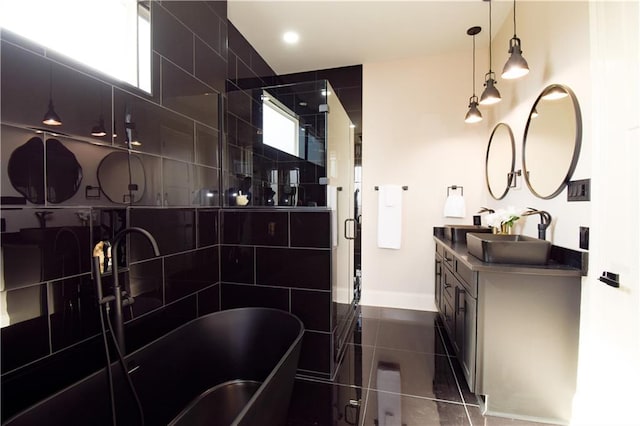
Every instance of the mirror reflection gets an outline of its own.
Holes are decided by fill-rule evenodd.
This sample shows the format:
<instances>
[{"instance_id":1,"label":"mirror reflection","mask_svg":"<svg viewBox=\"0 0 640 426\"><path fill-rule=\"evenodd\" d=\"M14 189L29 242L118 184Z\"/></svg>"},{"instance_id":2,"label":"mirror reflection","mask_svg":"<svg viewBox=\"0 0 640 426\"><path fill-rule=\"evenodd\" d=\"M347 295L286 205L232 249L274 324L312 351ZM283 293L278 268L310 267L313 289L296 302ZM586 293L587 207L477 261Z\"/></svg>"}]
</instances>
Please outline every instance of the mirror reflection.
<instances>
[{"instance_id":1,"label":"mirror reflection","mask_svg":"<svg viewBox=\"0 0 640 426\"><path fill-rule=\"evenodd\" d=\"M102 191L111 202L123 204L135 203L141 200L145 192L145 180L144 167L139 157L124 151L115 151L104 157L100 163L97 172L99 185Z\"/></svg>"},{"instance_id":2,"label":"mirror reflection","mask_svg":"<svg viewBox=\"0 0 640 426\"><path fill-rule=\"evenodd\" d=\"M486 156L485 174L487 187L491 195L494 199L499 200L505 197L509 189L512 174L514 170L515 158L515 145L513 133L510 127L504 123L499 123L494 127L489 140Z\"/></svg>"},{"instance_id":3,"label":"mirror reflection","mask_svg":"<svg viewBox=\"0 0 640 426\"><path fill-rule=\"evenodd\" d=\"M17 148L12 152L8 162L7 173L12 186L31 203L38 204L45 204L45 170L44 159L46 154L47 164L46 171L46 201L57 204L65 201L74 196L80 187L82 179L82 168L75 155L57 139L49 138L46 142L46 153L45 146L41 137L33 136L25 143Z\"/></svg>"},{"instance_id":4,"label":"mirror reflection","mask_svg":"<svg viewBox=\"0 0 640 426\"><path fill-rule=\"evenodd\" d=\"M545 88L537 99L531 110L525 131L523 151L523 165L525 181L533 194L540 198L549 199L554 197L561 193L576 167L581 145L582 125L580 108L576 97L571 89L563 85L554 84Z\"/></svg>"}]
</instances>

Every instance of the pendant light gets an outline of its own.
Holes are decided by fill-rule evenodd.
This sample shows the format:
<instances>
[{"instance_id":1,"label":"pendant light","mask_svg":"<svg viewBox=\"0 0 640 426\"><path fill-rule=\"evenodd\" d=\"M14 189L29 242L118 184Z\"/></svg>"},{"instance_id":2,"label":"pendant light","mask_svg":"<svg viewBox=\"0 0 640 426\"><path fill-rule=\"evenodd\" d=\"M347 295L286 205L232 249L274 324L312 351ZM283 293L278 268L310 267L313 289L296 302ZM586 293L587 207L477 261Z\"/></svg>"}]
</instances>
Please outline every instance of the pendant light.
<instances>
[{"instance_id":1,"label":"pendant light","mask_svg":"<svg viewBox=\"0 0 640 426\"><path fill-rule=\"evenodd\" d=\"M42 122L47 125L54 126L58 126L62 125L62 121L59 116L55 111L52 99L53 74L52 69L52 65L50 68L50 97L49 102L48 109L43 118Z\"/></svg>"},{"instance_id":2,"label":"pendant light","mask_svg":"<svg viewBox=\"0 0 640 426\"><path fill-rule=\"evenodd\" d=\"M507 79L515 79L524 76L529 72L529 68L527 62L522 55L521 45L521 41L516 35L516 1L514 0L513 10L514 32L514 36L510 41L509 52L510 56L503 69L502 78Z\"/></svg>"},{"instance_id":3,"label":"pendant light","mask_svg":"<svg viewBox=\"0 0 640 426\"><path fill-rule=\"evenodd\" d=\"M501 101L501 96L495 85L496 85L495 74L492 70L492 11L491 0L488 0L489 4L489 72L485 76L485 82L484 84L485 88L480 98L480 105L489 105L497 103Z\"/></svg>"},{"instance_id":4,"label":"pendant light","mask_svg":"<svg viewBox=\"0 0 640 426\"><path fill-rule=\"evenodd\" d=\"M467 34L473 37L473 59L472 78L473 94L469 101L469 110L465 117L465 123L476 123L482 121L482 116L478 108L478 98L475 93L475 36L481 31L481 27L477 26L473 26L467 30Z\"/></svg>"}]
</instances>

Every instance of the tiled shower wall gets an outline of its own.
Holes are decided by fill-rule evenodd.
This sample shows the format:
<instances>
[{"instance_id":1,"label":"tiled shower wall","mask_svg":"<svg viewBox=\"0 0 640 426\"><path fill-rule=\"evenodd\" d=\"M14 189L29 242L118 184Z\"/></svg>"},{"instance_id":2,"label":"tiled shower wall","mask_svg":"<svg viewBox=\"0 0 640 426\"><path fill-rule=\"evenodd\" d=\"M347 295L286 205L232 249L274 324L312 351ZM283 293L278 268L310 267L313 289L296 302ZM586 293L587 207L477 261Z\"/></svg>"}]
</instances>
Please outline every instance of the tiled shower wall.
<instances>
[{"instance_id":1,"label":"tiled shower wall","mask_svg":"<svg viewBox=\"0 0 640 426\"><path fill-rule=\"evenodd\" d=\"M132 234L125 255L130 261L121 276L136 301L124 309L127 351L132 351L194 318L220 309L219 260L219 184L224 96L227 73L227 34L226 1L151 2L153 94L148 94L2 30L2 73L1 138L2 160L2 274L1 303L2 420L105 365L105 359L91 270L91 249L99 240L112 240L115 233L127 226L145 227L157 239L161 256L155 259L147 241ZM32 129L48 127L40 123L48 102L50 83L54 105L64 125L44 133ZM125 141L126 113L132 122L130 139L141 144L128 151ZM102 116L108 135L94 138L89 132ZM7 168L12 168L12 180L8 178ZM112 278L104 276L105 285Z\"/></svg>"}]
</instances>

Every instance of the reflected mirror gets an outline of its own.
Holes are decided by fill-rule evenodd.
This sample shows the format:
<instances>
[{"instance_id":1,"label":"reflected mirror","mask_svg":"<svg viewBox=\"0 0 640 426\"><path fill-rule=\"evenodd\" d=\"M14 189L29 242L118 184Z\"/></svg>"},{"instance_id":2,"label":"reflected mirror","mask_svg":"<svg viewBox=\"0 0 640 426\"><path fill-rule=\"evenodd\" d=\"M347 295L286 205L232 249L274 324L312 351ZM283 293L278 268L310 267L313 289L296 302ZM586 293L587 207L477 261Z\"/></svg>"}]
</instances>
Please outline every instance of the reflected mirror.
<instances>
[{"instance_id":1,"label":"reflected mirror","mask_svg":"<svg viewBox=\"0 0 640 426\"><path fill-rule=\"evenodd\" d=\"M36 204L44 204L44 147L42 139L38 137L33 137L24 144L14 150L9 159L7 168L10 181L13 187L30 202Z\"/></svg>"},{"instance_id":2,"label":"reflected mirror","mask_svg":"<svg viewBox=\"0 0 640 426\"><path fill-rule=\"evenodd\" d=\"M531 192L539 198L550 199L560 194L570 179L576 167L580 151L582 131L581 113L577 99L572 90L564 85L552 84L544 89L538 97L531 110L525 130L523 145L523 166L525 181Z\"/></svg>"},{"instance_id":3,"label":"reflected mirror","mask_svg":"<svg viewBox=\"0 0 640 426\"><path fill-rule=\"evenodd\" d=\"M71 151L56 139L48 139L46 142L46 148L47 168L46 172L47 180L47 200L52 203L60 203L69 199L74 196L80 187L82 179L82 168L72 151Z\"/></svg>"},{"instance_id":4,"label":"reflected mirror","mask_svg":"<svg viewBox=\"0 0 640 426\"><path fill-rule=\"evenodd\" d=\"M123 151L124 152L113 152L103 158L98 167L98 180L101 190L111 202L125 204L134 203L141 200L145 192L145 178L144 167L139 157Z\"/></svg>"},{"instance_id":5,"label":"reflected mirror","mask_svg":"<svg viewBox=\"0 0 640 426\"><path fill-rule=\"evenodd\" d=\"M515 160L515 145L513 133L510 127L504 123L498 123L494 128L491 134L487 148L485 168L485 174L487 187L491 195L494 199L499 200L505 197L509 189L511 178L513 175Z\"/></svg>"}]
</instances>

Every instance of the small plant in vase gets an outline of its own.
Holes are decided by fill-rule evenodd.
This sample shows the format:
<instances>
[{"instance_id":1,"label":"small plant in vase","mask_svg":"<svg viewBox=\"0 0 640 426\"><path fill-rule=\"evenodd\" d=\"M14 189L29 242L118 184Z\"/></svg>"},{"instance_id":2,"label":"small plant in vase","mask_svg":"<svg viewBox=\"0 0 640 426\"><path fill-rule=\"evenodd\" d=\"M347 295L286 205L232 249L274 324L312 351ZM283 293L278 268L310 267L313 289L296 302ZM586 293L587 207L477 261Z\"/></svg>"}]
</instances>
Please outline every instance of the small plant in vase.
<instances>
[{"instance_id":1,"label":"small plant in vase","mask_svg":"<svg viewBox=\"0 0 640 426\"><path fill-rule=\"evenodd\" d=\"M492 227L494 233L503 234L511 234L512 232L514 223L522 216L523 210L521 209L517 209L510 205L507 209L499 209L494 212L486 216L488 225Z\"/></svg>"}]
</instances>

